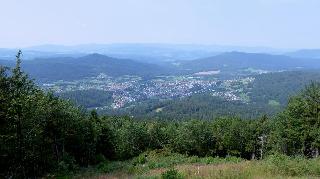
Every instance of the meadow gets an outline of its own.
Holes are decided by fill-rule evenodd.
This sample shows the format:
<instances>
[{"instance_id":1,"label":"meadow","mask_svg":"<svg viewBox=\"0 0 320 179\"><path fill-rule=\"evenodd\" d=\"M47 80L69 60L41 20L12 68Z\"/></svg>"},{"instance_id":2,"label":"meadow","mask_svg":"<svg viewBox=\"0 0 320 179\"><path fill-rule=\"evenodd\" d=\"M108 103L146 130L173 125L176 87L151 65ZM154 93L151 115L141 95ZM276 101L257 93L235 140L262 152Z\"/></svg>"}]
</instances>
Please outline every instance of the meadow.
<instances>
[{"instance_id":1,"label":"meadow","mask_svg":"<svg viewBox=\"0 0 320 179\"><path fill-rule=\"evenodd\" d=\"M301 156L291 157L280 154L276 154L270 155L261 160L247 160L235 157L228 157L224 158L214 157L204 157L190 156L174 153L164 150L156 150L152 151L146 152L130 160L124 161L112 161L102 160L99 165L83 169L79 169L76 173L62 174L54 176L60 178L91 178L95 179L102 178L137 178L141 179L158 178L168 179L197 178L211 178L226 179L235 178L242 179L257 178L261 179L268 178L320 178L320 158L308 159Z\"/></svg>"}]
</instances>

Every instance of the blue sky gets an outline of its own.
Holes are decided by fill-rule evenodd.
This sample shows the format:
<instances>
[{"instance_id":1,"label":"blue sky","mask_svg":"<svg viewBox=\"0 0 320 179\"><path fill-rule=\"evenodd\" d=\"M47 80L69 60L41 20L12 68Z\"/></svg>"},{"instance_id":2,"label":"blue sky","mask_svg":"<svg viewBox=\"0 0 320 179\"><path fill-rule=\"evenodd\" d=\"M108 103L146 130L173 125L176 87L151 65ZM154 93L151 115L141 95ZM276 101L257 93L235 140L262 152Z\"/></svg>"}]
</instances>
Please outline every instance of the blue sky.
<instances>
[{"instance_id":1,"label":"blue sky","mask_svg":"<svg viewBox=\"0 0 320 179\"><path fill-rule=\"evenodd\" d=\"M44 44L58 44L69 45L89 43L184 43L252 46L266 46L278 48L320 48L320 0L314 0L0 0L0 47L23 47Z\"/></svg>"}]
</instances>

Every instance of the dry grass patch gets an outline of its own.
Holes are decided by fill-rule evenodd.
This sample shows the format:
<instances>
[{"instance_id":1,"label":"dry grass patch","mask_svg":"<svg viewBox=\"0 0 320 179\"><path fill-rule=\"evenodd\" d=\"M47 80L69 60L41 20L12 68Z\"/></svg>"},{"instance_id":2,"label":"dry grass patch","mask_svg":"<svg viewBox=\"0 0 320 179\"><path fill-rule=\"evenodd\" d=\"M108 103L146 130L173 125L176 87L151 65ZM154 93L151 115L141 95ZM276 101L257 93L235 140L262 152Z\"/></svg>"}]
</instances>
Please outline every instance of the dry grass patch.
<instances>
[{"instance_id":1,"label":"dry grass patch","mask_svg":"<svg viewBox=\"0 0 320 179\"><path fill-rule=\"evenodd\" d=\"M237 163L211 164L206 165L204 164L191 164L179 165L173 168L178 170L186 178L204 178L227 179L268 179L272 178L279 179L290 178L288 179L300 178L304 178L308 179L315 178L319 178L314 176L288 176L280 174L273 173L273 172L266 169L260 161L243 161L245 162ZM165 172L167 169L162 168L160 169L156 169L152 170L145 175L143 175L143 178L153 177L160 178L161 173Z\"/></svg>"}]
</instances>

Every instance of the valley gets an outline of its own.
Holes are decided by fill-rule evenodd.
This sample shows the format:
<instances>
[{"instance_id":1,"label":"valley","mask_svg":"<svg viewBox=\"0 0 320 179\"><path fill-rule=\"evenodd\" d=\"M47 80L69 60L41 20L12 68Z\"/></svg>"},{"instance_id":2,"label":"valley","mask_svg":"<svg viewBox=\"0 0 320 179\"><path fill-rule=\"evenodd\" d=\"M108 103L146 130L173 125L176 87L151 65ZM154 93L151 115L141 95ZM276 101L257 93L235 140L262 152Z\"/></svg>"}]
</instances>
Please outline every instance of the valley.
<instances>
[{"instance_id":1,"label":"valley","mask_svg":"<svg viewBox=\"0 0 320 179\"><path fill-rule=\"evenodd\" d=\"M134 60L112 57L96 53L77 56L61 57L52 56L47 58L38 58L22 61L22 69L30 75L41 89L51 92L56 95L69 100L77 105L90 110L95 109L99 114L112 115L126 115L138 118L163 119L167 120L196 118L203 119L210 119L222 116L236 116L248 118L256 118L264 114L271 116L275 115L285 107L290 96L301 89L311 81L318 81L320 77L318 70L320 66L320 62L317 58L296 57L291 54L287 56L261 53L231 52L226 52L203 58L203 56L190 50L196 59L191 60L187 58L178 60L180 56L176 56L170 60L165 59L154 61L153 57L147 57L142 60L135 60L139 55L133 56ZM152 46L147 48L158 49L160 53L169 52L173 55L179 53L175 50L159 49L159 47ZM15 63L11 60L0 60L0 64L14 68ZM140 56L147 55L139 51Z\"/></svg>"},{"instance_id":2,"label":"valley","mask_svg":"<svg viewBox=\"0 0 320 179\"><path fill-rule=\"evenodd\" d=\"M110 57L96 53L78 57L59 57L41 58L23 61L22 69L30 74L40 88L63 98L69 99L76 104L90 110L95 108L100 114L113 115L126 115L138 118L179 119L197 118L204 119L210 119L221 116L237 115L247 118L255 118L263 114L271 116L275 115L286 105L289 97L311 81L318 81L320 77L318 70L320 66L320 61L315 58L298 58L290 56L258 53L232 52L225 52L211 57L188 60L163 61L154 63L150 63L143 61ZM0 60L0 64L14 68L14 61Z\"/></svg>"},{"instance_id":3,"label":"valley","mask_svg":"<svg viewBox=\"0 0 320 179\"><path fill-rule=\"evenodd\" d=\"M151 99L166 100L186 97L198 94L209 93L213 96L217 96L229 101L235 101L248 102L249 99L246 98L249 85L253 82L254 78L252 77L244 77L236 79L224 80L219 79L216 75L202 75L194 74L196 75L173 76L159 76L149 79L145 79L139 76L124 76L113 78L102 73L96 77L86 78L82 80L68 81L58 81L51 83L44 83L41 87L46 90L51 91L59 95L68 92L78 93L76 91L98 90L112 93L112 103L108 106L96 106L95 109L99 110L111 108L114 109L123 108L135 102L140 102Z\"/></svg>"}]
</instances>

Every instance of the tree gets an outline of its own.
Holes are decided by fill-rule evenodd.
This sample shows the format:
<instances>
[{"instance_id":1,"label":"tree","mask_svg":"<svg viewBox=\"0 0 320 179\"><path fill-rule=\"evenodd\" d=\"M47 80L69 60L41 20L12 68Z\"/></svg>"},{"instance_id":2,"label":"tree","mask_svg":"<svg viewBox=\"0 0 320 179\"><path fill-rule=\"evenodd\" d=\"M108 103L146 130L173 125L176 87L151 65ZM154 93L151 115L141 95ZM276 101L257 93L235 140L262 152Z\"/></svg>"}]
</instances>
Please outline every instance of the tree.
<instances>
[{"instance_id":1,"label":"tree","mask_svg":"<svg viewBox=\"0 0 320 179\"><path fill-rule=\"evenodd\" d=\"M278 126L276 131L274 133L275 136L274 139L279 139L274 143L278 144L278 150L279 150L289 155L297 155L302 154L310 157L319 155L319 149L320 145L319 141L320 133L319 129L320 127L320 83L314 82L307 86L298 95L293 97L290 99L287 107L280 116L276 126Z\"/></svg>"},{"instance_id":2,"label":"tree","mask_svg":"<svg viewBox=\"0 0 320 179\"><path fill-rule=\"evenodd\" d=\"M4 177L23 178L40 176L44 173L56 170L62 166L69 168L77 164L85 166L92 161L95 155L96 140L96 136L94 125L94 121L89 119L86 114L69 102L58 98L52 94L41 91L28 77L21 69L21 51L19 51L16 57L17 63L10 73L8 68L0 67L0 120L1 124L0 129L0 156L1 172L0 177Z\"/></svg>"},{"instance_id":3,"label":"tree","mask_svg":"<svg viewBox=\"0 0 320 179\"><path fill-rule=\"evenodd\" d=\"M194 120L190 120L192 121L181 122L177 128L176 127L176 132L174 137L172 141L173 143L173 147L176 151L181 153L185 153L189 155L197 155L199 156L214 155L216 151L216 142L215 137L210 124L208 121Z\"/></svg>"}]
</instances>

